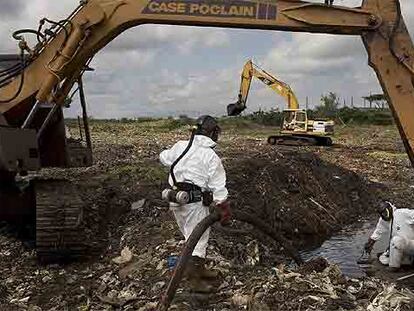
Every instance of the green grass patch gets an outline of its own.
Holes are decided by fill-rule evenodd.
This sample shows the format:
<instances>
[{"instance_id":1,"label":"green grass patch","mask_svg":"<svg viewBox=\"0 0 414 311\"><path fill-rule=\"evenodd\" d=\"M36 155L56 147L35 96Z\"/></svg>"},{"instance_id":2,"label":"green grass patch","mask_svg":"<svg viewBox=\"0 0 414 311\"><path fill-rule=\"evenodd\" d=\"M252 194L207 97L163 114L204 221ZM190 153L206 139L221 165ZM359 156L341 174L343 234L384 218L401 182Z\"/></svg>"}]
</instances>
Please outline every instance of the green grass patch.
<instances>
[{"instance_id":1,"label":"green grass patch","mask_svg":"<svg viewBox=\"0 0 414 311\"><path fill-rule=\"evenodd\" d=\"M374 151L367 154L371 157L380 160L403 160L408 159L408 157L406 153L397 153L382 151Z\"/></svg>"},{"instance_id":2,"label":"green grass patch","mask_svg":"<svg viewBox=\"0 0 414 311\"><path fill-rule=\"evenodd\" d=\"M157 183L161 180L164 180L168 174L168 171L160 164L150 161L140 162L140 163L124 165L112 167L109 172L109 176L116 176L120 178L127 176L132 176L137 177L144 182Z\"/></svg>"}]
</instances>

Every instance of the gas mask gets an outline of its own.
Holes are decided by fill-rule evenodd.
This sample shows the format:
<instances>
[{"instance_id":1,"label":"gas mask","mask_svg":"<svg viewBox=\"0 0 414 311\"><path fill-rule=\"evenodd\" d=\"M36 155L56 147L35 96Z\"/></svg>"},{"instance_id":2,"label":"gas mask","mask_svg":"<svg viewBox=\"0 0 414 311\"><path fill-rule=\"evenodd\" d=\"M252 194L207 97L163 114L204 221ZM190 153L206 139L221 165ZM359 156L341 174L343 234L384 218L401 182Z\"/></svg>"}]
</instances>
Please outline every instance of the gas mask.
<instances>
[{"instance_id":1,"label":"gas mask","mask_svg":"<svg viewBox=\"0 0 414 311\"><path fill-rule=\"evenodd\" d=\"M197 124L196 135L203 135L211 138L214 142L218 141L219 134L221 133L221 130L216 119L208 115L200 116L197 120Z\"/></svg>"}]
</instances>

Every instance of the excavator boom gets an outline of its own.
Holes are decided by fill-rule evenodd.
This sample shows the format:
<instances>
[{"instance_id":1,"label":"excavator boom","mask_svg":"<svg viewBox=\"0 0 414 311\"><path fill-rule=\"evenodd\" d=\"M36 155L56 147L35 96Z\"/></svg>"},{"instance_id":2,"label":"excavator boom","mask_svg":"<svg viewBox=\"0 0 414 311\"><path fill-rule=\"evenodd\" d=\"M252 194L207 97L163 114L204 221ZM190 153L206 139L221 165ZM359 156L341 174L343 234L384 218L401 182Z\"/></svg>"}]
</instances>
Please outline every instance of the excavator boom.
<instances>
[{"instance_id":1,"label":"excavator boom","mask_svg":"<svg viewBox=\"0 0 414 311\"><path fill-rule=\"evenodd\" d=\"M246 104L252 78L255 77L287 100L287 109L299 109L299 103L293 91L289 85L284 82L279 80L271 74L260 68L256 65L250 60L245 64L242 74L242 80L239 94L239 98L241 97L242 102Z\"/></svg>"},{"instance_id":2,"label":"excavator boom","mask_svg":"<svg viewBox=\"0 0 414 311\"><path fill-rule=\"evenodd\" d=\"M228 105L227 110L229 116L239 115L246 107L248 97L253 77L255 77L266 85L274 91L286 99L288 109L299 109L299 103L296 96L290 86L284 82L279 80L271 74L260 68L256 65L249 59L244 66L241 76L240 91L239 89L238 101L234 104Z\"/></svg>"}]
</instances>

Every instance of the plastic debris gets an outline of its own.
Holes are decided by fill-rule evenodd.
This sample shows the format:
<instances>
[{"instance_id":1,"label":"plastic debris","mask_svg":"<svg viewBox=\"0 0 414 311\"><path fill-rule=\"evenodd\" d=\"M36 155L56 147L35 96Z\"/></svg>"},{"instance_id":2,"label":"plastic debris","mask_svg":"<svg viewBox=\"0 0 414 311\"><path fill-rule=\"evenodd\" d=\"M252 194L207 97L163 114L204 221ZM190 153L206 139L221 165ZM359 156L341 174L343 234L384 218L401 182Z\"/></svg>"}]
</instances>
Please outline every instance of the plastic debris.
<instances>
[{"instance_id":1,"label":"plastic debris","mask_svg":"<svg viewBox=\"0 0 414 311\"><path fill-rule=\"evenodd\" d=\"M138 210L144 207L145 203L146 203L146 199L141 199L143 200L140 200L136 202L132 203L131 208L132 211Z\"/></svg>"},{"instance_id":2,"label":"plastic debris","mask_svg":"<svg viewBox=\"0 0 414 311\"><path fill-rule=\"evenodd\" d=\"M131 250L127 247L125 247L121 252L121 256L117 257L113 259L113 262L120 265L123 264L130 262L132 260L133 254Z\"/></svg>"},{"instance_id":3,"label":"plastic debris","mask_svg":"<svg viewBox=\"0 0 414 311\"><path fill-rule=\"evenodd\" d=\"M394 284L392 285L385 285L382 292L378 294L372 302L367 308L368 311L377 311L398 310L402 310L403 307L409 307L413 308L414 306L413 301L414 303L414 293L406 289L401 290L397 290Z\"/></svg>"}]
</instances>

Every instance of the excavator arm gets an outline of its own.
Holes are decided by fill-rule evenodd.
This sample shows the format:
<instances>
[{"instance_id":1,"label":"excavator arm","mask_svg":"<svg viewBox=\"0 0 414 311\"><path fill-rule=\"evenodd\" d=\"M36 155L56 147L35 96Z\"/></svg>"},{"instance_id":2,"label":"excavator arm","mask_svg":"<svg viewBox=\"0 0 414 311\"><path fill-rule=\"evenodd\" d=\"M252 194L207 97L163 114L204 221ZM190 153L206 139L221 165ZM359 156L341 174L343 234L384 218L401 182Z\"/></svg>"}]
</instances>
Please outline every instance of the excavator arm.
<instances>
[{"instance_id":1,"label":"excavator arm","mask_svg":"<svg viewBox=\"0 0 414 311\"><path fill-rule=\"evenodd\" d=\"M355 35L361 36L369 55L369 63L374 69L388 99L409 157L414 165L414 68L414 48L400 12L400 4L398 0L364 0L361 7L353 8L326 5L294 0L245 1L241 0L89 0L83 2L67 20L57 23L55 29L60 31L42 33L36 32L40 43L34 48L29 48L21 36L16 35L15 39L20 39L20 47L31 54L19 70L15 70L6 84L0 82L0 120L11 128L16 129L17 138L21 129L33 129L37 131L37 139L41 141L43 135L49 134L54 137L40 146L40 153L53 153L59 130L51 125L55 119L61 119L61 108L72 87L80 78L91 58L101 49L126 29L145 23L261 29L287 31ZM46 105L50 105L50 111L42 117L33 117L38 109ZM0 150L6 150L12 146L0 146ZM10 165L2 164L10 169Z\"/></svg>"},{"instance_id":2,"label":"excavator arm","mask_svg":"<svg viewBox=\"0 0 414 311\"><path fill-rule=\"evenodd\" d=\"M252 78L255 77L287 100L288 109L299 109L299 103L293 91L288 84L279 80L271 74L260 68L256 65L249 59L244 66L241 76L241 80L240 89L238 97L238 101L234 104L228 105L227 110L229 116L234 116L239 114L246 108L247 100L251 86Z\"/></svg>"}]
</instances>

